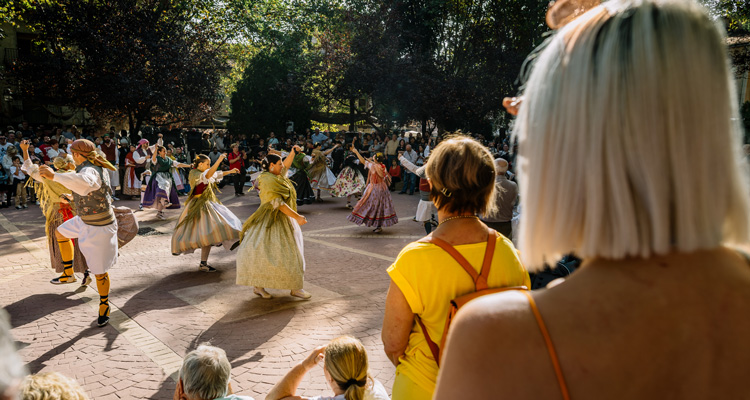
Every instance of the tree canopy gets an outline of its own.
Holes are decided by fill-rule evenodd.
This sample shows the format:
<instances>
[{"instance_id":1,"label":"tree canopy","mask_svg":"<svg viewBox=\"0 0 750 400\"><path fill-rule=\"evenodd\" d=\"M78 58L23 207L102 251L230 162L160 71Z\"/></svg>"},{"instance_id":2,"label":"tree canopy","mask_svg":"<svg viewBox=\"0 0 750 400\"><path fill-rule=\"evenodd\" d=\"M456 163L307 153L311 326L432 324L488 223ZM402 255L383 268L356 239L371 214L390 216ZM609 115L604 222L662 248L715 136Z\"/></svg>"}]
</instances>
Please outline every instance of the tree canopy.
<instances>
[{"instance_id":1,"label":"tree canopy","mask_svg":"<svg viewBox=\"0 0 750 400\"><path fill-rule=\"evenodd\" d=\"M16 3L15 13L21 21L39 35L34 52L19 59L9 71L9 78L17 80L23 98L46 104L72 105L86 108L100 120L126 119L131 129L137 131L143 123L162 124L199 120L213 115L222 98L220 80L229 70L226 53L230 35L214 18L210 1L140 0L95 0L91 1L62 0Z\"/></svg>"}]
</instances>

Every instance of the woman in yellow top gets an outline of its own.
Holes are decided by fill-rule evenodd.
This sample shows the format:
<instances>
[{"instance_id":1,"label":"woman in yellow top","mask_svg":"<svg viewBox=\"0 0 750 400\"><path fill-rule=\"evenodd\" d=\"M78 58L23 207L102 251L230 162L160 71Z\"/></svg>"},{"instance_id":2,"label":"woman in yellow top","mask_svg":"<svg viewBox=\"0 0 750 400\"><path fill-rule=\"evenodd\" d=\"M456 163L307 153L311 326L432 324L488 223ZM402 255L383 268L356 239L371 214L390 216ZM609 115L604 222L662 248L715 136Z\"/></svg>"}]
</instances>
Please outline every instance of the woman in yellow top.
<instances>
[{"instance_id":1,"label":"woman in yellow top","mask_svg":"<svg viewBox=\"0 0 750 400\"><path fill-rule=\"evenodd\" d=\"M409 244L402 250L394 264L388 270L391 282L387 297L382 337L386 353L397 369L392 395L394 400L407 399L411 400L432 399L438 373L438 366L415 316L420 318L433 342L441 343L450 300L475 291L475 286L471 277L447 252L436 245L420 241ZM490 231L475 215L492 211L495 186L494 182L495 170L493 158L486 148L471 138L457 137L442 142L432 153L426 169L431 186L430 198L438 209L439 226L430 236L444 241L453 246L477 271L481 270ZM488 281L489 288L530 285L528 274L511 242L498 234Z\"/></svg>"}]
</instances>

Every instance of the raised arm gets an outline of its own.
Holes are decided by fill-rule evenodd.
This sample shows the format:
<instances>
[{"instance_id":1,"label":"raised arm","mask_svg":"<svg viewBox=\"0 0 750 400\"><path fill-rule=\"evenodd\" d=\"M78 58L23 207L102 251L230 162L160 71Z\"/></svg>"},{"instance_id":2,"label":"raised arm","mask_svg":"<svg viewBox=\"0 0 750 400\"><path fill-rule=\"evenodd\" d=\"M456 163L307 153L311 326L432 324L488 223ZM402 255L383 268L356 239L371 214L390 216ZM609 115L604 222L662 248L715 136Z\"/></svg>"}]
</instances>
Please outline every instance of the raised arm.
<instances>
[{"instance_id":1,"label":"raised arm","mask_svg":"<svg viewBox=\"0 0 750 400\"><path fill-rule=\"evenodd\" d=\"M207 172L206 175L206 179L209 179L215 174L224 158L227 157L225 156L227 155L222 153L217 160L210 168Z\"/></svg>"},{"instance_id":2,"label":"raised arm","mask_svg":"<svg viewBox=\"0 0 750 400\"><path fill-rule=\"evenodd\" d=\"M354 145L351 146L351 151L357 156L361 164L366 164L367 160L360 154Z\"/></svg>"},{"instance_id":3,"label":"raised arm","mask_svg":"<svg viewBox=\"0 0 750 400\"><path fill-rule=\"evenodd\" d=\"M266 397L267 400L278 400L298 398L296 394L297 389L307 372L314 368L317 363L323 359L323 354L325 350L325 346L321 346L313 350L311 354L304 360L291 369L271 390Z\"/></svg>"},{"instance_id":4,"label":"raised arm","mask_svg":"<svg viewBox=\"0 0 750 400\"><path fill-rule=\"evenodd\" d=\"M291 168L295 156L302 150L299 146L295 145L289 154L283 162L285 168L287 169Z\"/></svg>"}]
</instances>

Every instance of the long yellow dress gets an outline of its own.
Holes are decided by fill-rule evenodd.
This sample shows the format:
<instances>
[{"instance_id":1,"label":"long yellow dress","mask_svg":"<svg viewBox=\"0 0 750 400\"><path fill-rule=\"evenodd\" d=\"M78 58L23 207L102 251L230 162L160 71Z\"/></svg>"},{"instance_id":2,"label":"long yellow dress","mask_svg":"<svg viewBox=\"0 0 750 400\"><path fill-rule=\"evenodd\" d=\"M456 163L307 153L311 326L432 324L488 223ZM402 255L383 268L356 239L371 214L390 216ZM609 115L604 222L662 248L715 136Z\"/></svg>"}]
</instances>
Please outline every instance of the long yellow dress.
<instances>
[{"instance_id":1,"label":"long yellow dress","mask_svg":"<svg viewBox=\"0 0 750 400\"><path fill-rule=\"evenodd\" d=\"M258 177L261 205L244 223L237 255L237 274L236 283L241 285L293 290L302 289L303 285L305 264L301 230L297 222L280 211L279 208L283 203L296 212L296 191L292 182L286 177L288 169L284 169L279 176L265 171Z\"/></svg>"}]
</instances>

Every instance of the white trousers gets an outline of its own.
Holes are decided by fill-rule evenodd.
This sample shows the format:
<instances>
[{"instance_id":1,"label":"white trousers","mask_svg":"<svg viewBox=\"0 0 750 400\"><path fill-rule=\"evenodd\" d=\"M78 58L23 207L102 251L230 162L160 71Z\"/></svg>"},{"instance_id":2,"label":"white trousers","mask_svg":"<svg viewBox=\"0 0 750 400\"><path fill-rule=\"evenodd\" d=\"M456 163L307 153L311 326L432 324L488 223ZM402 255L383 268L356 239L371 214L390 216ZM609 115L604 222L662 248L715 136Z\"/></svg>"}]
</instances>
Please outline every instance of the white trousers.
<instances>
[{"instance_id":1,"label":"white trousers","mask_svg":"<svg viewBox=\"0 0 750 400\"><path fill-rule=\"evenodd\" d=\"M116 264L118 252L117 227L116 221L109 225L103 226L96 226L85 224L79 216L75 216L58 227L57 232L67 238L76 239L79 247L86 260L88 266L93 274L98 275L106 273L110 268Z\"/></svg>"}]
</instances>

